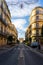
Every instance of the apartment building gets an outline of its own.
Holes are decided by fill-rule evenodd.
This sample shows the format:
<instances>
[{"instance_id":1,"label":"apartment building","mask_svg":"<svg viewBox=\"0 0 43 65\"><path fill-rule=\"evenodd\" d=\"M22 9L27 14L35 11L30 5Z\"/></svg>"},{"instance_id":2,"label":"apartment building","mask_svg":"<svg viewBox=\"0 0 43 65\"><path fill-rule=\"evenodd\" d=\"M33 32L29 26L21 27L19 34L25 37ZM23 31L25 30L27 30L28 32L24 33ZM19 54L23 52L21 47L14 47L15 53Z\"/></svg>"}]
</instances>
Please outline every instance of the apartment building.
<instances>
[{"instance_id":1,"label":"apartment building","mask_svg":"<svg viewBox=\"0 0 43 65\"><path fill-rule=\"evenodd\" d=\"M7 19L11 20L10 19L10 16L11 18L10 13L8 7L5 1L6 0L0 0L0 45L3 45L7 43L7 37L6 39L7 31L7 27L8 23Z\"/></svg>"},{"instance_id":2,"label":"apartment building","mask_svg":"<svg viewBox=\"0 0 43 65\"><path fill-rule=\"evenodd\" d=\"M23 43L24 39L25 38L19 38L19 42L22 43Z\"/></svg>"},{"instance_id":3,"label":"apartment building","mask_svg":"<svg viewBox=\"0 0 43 65\"><path fill-rule=\"evenodd\" d=\"M32 34L31 29L31 25L29 25L25 33L25 39L30 45L31 43L31 32Z\"/></svg>"},{"instance_id":4,"label":"apartment building","mask_svg":"<svg viewBox=\"0 0 43 65\"><path fill-rule=\"evenodd\" d=\"M31 15L30 15L30 26L27 28L31 30L31 33L28 34L28 35L31 35L31 40L33 43L34 41L38 41L38 42L41 41L41 29L43 25L43 7L38 6L38 7L35 7L32 11ZM31 27L30 27L31 26Z\"/></svg>"},{"instance_id":5,"label":"apartment building","mask_svg":"<svg viewBox=\"0 0 43 65\"><path fill-rule=\"evenodd\" d=\"M16 38L17 38L17 32L15 26L13 28L13 25L11 21L11 15L8 7L5 0L0 0L0 46L5 45L7 44L7 40L8 36L12 35L13 36ZM15 33L15 31L16 31L16 32Z\"/></svg>"},{"instance_id":6,"label":"apartment building","mask_svg":"<svg viewBox=\"0 0 43 65\"><path fill-rule=\"evenodd\" d=\"M14 39L13 43L14 42L17 43L18 37L18 32L13 23L12 25L12 29L11 33Z\"/></svg>"}]
</instances>

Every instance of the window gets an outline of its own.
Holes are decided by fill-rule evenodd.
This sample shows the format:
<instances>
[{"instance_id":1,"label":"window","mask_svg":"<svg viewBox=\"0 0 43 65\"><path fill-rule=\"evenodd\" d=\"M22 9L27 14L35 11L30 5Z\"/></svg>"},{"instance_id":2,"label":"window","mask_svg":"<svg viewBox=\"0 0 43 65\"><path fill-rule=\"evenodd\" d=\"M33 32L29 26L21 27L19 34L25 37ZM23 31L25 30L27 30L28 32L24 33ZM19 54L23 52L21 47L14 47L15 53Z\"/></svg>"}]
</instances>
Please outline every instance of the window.
<instances>
[{"instance_id":1,"label":"window","mask_svg":"<svg viewBox=\"0 0 43 65\"><path fill-rule=\"evenodd\" d=\"M36 11L34 10L31 15L31 16L35 15Z\"/></svg>"},{"instance_id":2,"label":"window","mask_svg":"<svg viewBox=\"0 0 43 65\"><path fill-rule=\"evenodd\" d=\"M5 14L3 12L3 19L5 19Z\"/></svg>"},{"instance_id":3,"label":"window","mask_svg":"<svg viewBox=\"0 0 43 65\"><path fill-rule=\"evenodd\" d=\"M43 22L40 22L39 25L40 29L42 26Z\"/></svg>"},{"instance_id":4,"label":"window","mask_svg":"<svg viewBox=\"0 0 43 65\"><path fill-rule=\"evenodd\" d=\"M43 10L40 10L39 13L42 14L43 14Z\"/></svg>"},{"instance_id":5,"label":"window","mask_svg":"<svg viewBox=\"0 0 43 65\"><path fill-rule=\"evenodd\" d=\"M36 23L36 28L40 27L39 26L39 23Z\"/></svg>"},{"instance_id":6,"label":"window","mask_svg":"<svg viewBox=\"0 0 43 65\"><path fill-rule=\"evenodd\" d=\"M41 30L39 30L39 35L41 35Z\"/></svg>"},{"instance_id":7,"label":"window","mask_svg":"<svg viewBox=\"0 0 43 65\"><path fill-rule=\"evenodd\" d=\"M36 16L36 20L39 20L39 16Z\"/></svg>"},{"instance_id":8,"label":"window","mask_svg":"<svg viewBox=\"0 0 43 65\"><path fill-rule=\"evenodd\" d=\"M0 16L1 14L1 7L0 9Z\"/></svg>"},{"instance_id":9,"label":"window","mask_svg":"<svg viewBox=\"0 0 43 65\"><path fill-rule=\"evenodd\" d=\"M32 26L32 28L36 28L36 23L33 23Z\"/></svg>"},{"instance_id":10,"label":"window","mask_svg":"<svg viewBox=\"0 0 43 65\"><path fill-rule=\"evenodd\" d=\"M3 9L5 13L6 11L6 9L4 1L3 3Z\"/></svg>"},{"instance_id":11,"label":"window","mask_svg":"<svg viewBox=\"0 0 43 65\"><path fill-rule=\"evenodd\" d=\"M32 35L36 35L36 30L33 30L32 33Z\"/></svg>"},{"instance_id":12,"label":"window","mask_svg":"<svg viewBox=\"0 0 43 65\"><path fill-rule=\"evenodd\" d=\"M0 6L1 8L2 1L0 0Z\"/></svg>"},{"instance_id":13,"label":"window","mask_svg":"<svg viewBox=\"0 0 43 65\"><path fill-rule=\"evenodd\" d=\"M43 10L38 10L37 9L36 14L43 14Z\"/></svg>"},{"instance_id":14,"label":"window","mask_svg":"<svg viewBox=\"0 0 43 65\"><path fill-rule=\"evenodd\" d=\"M32 22L36 20L36 16L35 16L34 17L33 16L31 20Z\"/></svg>"},{"instance_id":15,"label":"window","mask_svg":"<svg viewBox=\"0 0 43 65\"><path fill-rule=\"evenodd\" d=\"M41 15L40 14L39 19L43 20L43 15Z\"/></svg>"},{"instance_id":16,"label":"window","mask_svg":"<svg viewBox=\"0 0 43 65\"><path fill-rule=\"evenodd\" d=\"M1 24L1 32L3 32L3 26Z\"/></svg>"},{"instance_id":17,"label":"window","mask_svg":"<svg viewBox=\"0 0 43 65\"><path fill-rule=\"evenodd\" d=\"M38 37L39 33L39 29L36 29L36 34Z\"/></svg>"},{"instance_id":18,"label":"window","mask_svg":"<svg viewBox=\"0 0 43 65\"><path fill-rule=\"evenodd\" d=\"M0 32L1 30L1 21L0 23Z\"/></svg>"},{"instance_id":19,"label":"window","mask_svg":"<svg viewBox=\"0 0 43 65\"><path fill-rule=\"evenodd\" d=\"M38 11L37 9L36 14L39 14L39 10Z\"/></svg>"}]
</instances>

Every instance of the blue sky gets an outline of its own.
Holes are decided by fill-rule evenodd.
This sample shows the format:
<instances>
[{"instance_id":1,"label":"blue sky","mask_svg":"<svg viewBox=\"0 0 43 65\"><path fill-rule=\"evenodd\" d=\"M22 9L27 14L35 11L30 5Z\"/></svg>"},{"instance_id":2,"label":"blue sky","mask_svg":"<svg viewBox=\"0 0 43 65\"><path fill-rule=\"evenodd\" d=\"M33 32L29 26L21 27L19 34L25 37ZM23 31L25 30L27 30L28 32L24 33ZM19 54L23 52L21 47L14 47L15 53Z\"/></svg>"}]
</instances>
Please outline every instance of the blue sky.
<instances>
[{"instance_id":1,"label":"blue sky","mask_svg":"<svg viewBox=\"0 0 43 65\"><path fill-rule=\"evenodd\" d=\"M6 0L7 3L10 11L11 13L11 20L12 22L15 26L18 32L18 38L22 38L21 37L25 38L25 34L26 30L29 25L30 21L29 18L32 10L37 6L42 6L43 8L43 0L38 0L38 2L34 4L30 4L30 6L28 3L28 5L23 2L24 1L28 2L30 0ZM19 4L15 5L11 5L13 2L13 4L16 3L19 2ZM20 7L21 4L23 4L23 8ZM34 0L34 1L35 1L36 0ZM9 2L9 3L8 4L8 2Z\"/></svg>"}]
</instances>

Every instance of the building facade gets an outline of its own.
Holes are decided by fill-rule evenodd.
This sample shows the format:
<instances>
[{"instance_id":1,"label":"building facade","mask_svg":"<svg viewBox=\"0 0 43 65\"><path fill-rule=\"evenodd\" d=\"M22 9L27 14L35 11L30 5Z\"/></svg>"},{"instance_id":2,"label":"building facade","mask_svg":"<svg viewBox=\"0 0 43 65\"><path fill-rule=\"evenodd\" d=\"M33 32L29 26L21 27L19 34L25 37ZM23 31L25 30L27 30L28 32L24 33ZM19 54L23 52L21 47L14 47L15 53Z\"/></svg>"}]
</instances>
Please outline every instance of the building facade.
<instances>
[{"instance_id":1,"label":"building facade","mask_svg":"<svg viewBox=\"0 0 43 65\"><path fill-rule=\"evenodd\" d=\"M15 43L17 43L18 37L18 32L13 23L12 25L12 33L11 33L13 37L14 40L12 41Z\"/></svg>"},{"instance_id":2,"label":"building facade","mask_svg":"<svg viewBox=\"0 0 43 65\"><path fill-rule=\"evenodd\" d=\"M25 33L25 40L28 45L30 45L32 40L31 39L31 33L32 33L31 29L31 25L29 25Z\"/></svg>"},{"instance_id":3,"label":"building facade","mask_svg":"<svg viewBox=\"0 0 43 65\"><path fill-rule=\"evenodd\" d=\"M22 43L24 40L24 38L19 38L19 42Z\"/></svg>"},{"instance_id":4,"label":"building facade","mask_svg":"<svg viewBox=\"0 0 43 65\"><path fill-rule=\"evenodd\" d=\"M5 0L0 0L0 46L5 45L7 44L7 40L8 36L12 35L13 36L16 38L17 38L17 32L15 26L13 28L13 25L11 21L11 15L7 5ZM15 31L16 31L16 32L15 33Z\"/></svg>"},{"instance_id":5,"label":"building facade","mask_svg":"<svg viewBox=\"0 0 43 65\"><path fill-rule=\"evenodd\" d=\"M32 11L31 15L30 16L30 24L28 28L28 31L31 33L27 34L30 35L31 39L31 42L38 41L38 42L41 41L41 29L43 25L43 8L41 7L35 7ZM30 29L30 30L29 31L29 29ZM30 31L31 31L32 32L30 32ZM29 39L29 36L28 37Z\"/></svg>"}]
</instances>

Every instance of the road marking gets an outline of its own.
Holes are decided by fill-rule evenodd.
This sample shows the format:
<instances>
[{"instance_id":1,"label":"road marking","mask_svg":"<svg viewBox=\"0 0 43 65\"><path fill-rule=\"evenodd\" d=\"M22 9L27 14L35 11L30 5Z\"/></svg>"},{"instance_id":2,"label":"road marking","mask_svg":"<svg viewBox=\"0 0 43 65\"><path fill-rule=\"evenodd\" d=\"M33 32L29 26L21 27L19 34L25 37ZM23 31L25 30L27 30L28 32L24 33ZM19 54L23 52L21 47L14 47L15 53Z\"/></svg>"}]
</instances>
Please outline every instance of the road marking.
<instances>
[{"instance_id":1,"label":"road marking","mask_svg":"<svg viewBox=\"0 0 43 65\"><path fill-rule=\"evenodd\" d=\"M25 61L23 51L23 49L21 49L20 52L18 59L18 65L25 65Z\"/></svg>"},{"instance_id":2,"label":"road marking","mask_svg":"<svg viewBox=\"0 0 43 65\"><path fill-rule=\"evenodd\" d=\"M20 50L20 48L17 49Z\"/></svg>"}]
</instances>

